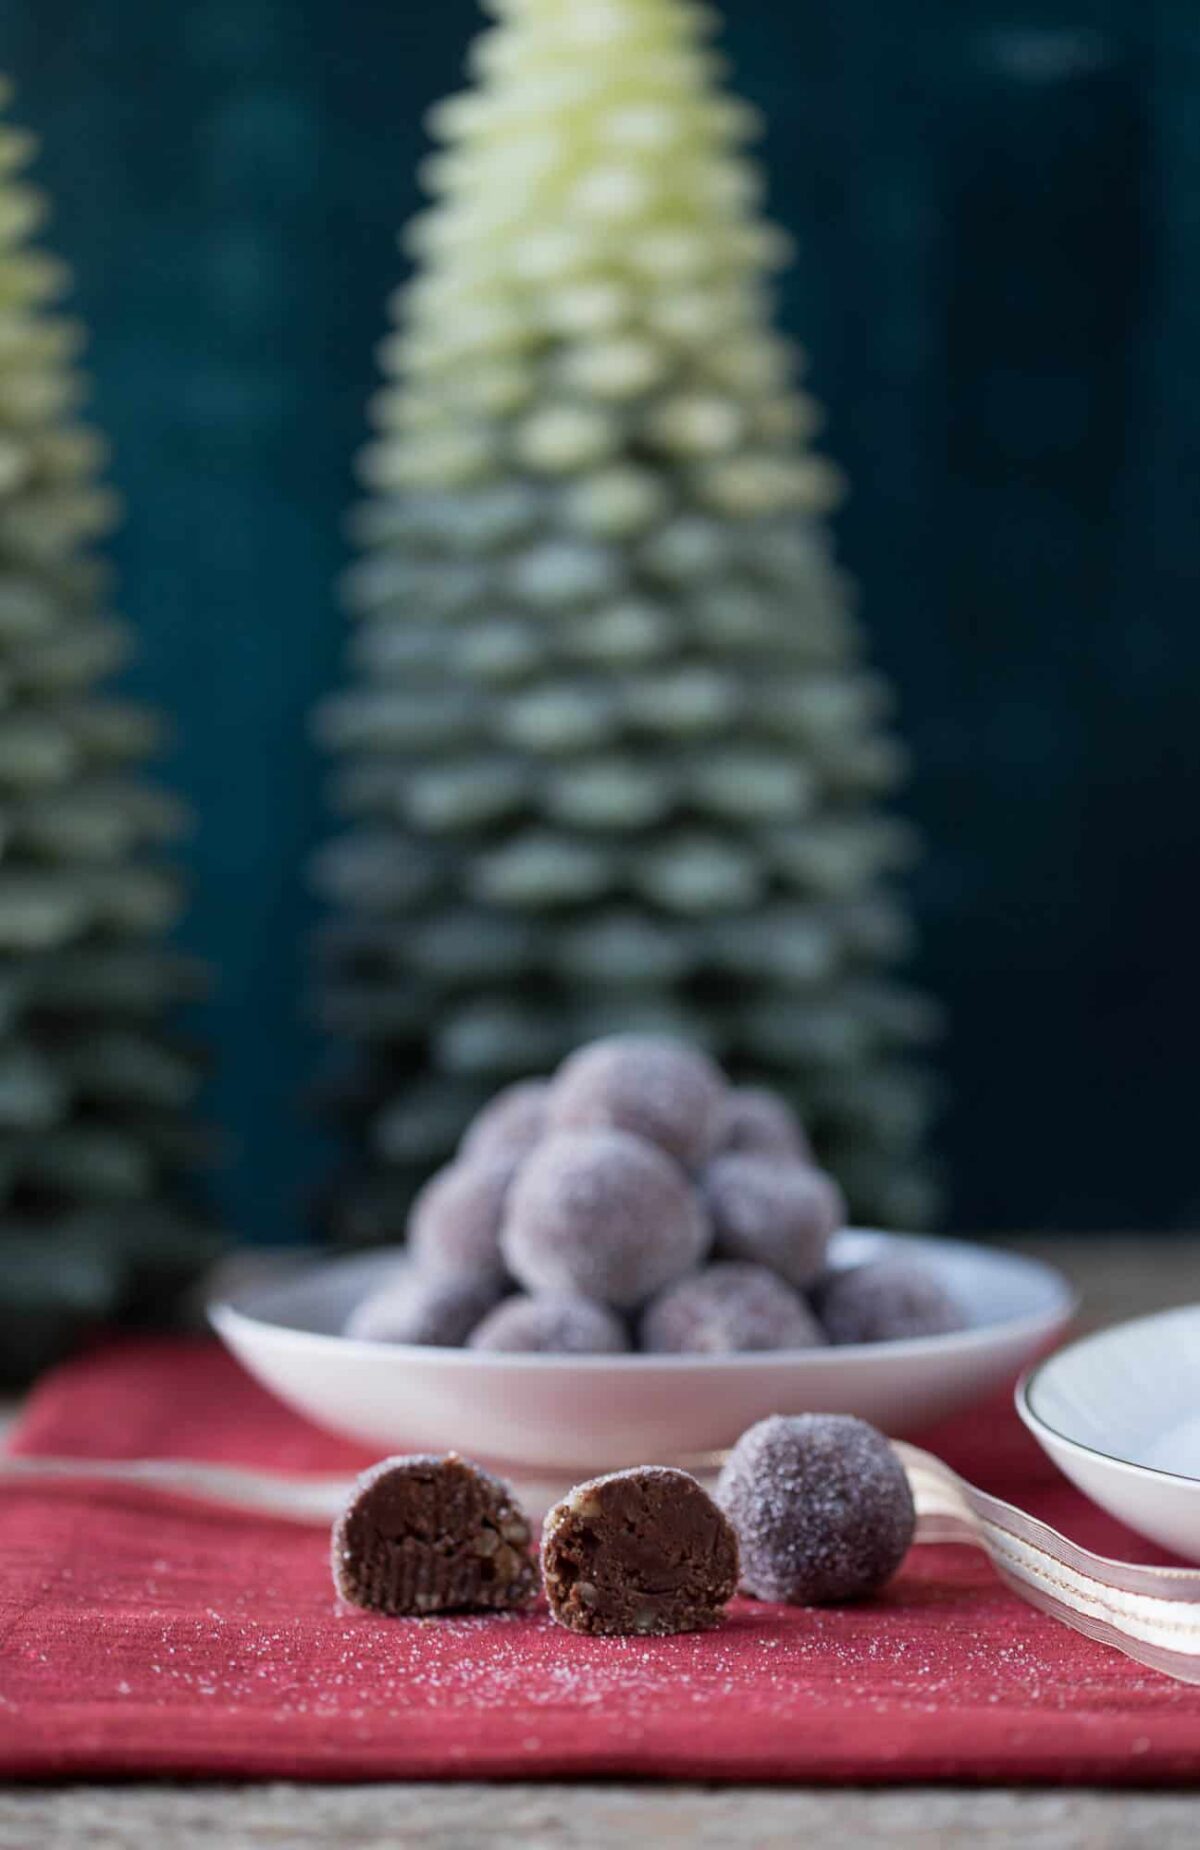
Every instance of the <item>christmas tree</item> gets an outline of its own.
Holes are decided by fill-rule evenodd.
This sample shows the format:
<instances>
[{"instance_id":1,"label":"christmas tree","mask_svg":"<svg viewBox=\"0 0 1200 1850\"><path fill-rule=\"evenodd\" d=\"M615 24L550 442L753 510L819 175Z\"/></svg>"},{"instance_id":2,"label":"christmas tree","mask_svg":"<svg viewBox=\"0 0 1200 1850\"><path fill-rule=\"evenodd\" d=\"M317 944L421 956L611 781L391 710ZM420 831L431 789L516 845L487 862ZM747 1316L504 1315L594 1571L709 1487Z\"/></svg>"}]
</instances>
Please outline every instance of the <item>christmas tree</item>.
<instances>
[{"instance_id":1,"label":"christmas tree","mask_svg":"<svg viewBox=\"0 0 1200 1850\"><path fill-rule=\"evenodd\" d=\"M126 657L129 635L109 612L107 579L91 548L115 517L114 495L98 481L105 455L97 435L77 419L84 386L76 365L80 331L51 308L67 281L62 266L30 243L45 216L45 198L20 177L32 150L28 135L0 123L0 850L0 1379L19 1379L84 1323L145 1311L161 1315L211 1243L176 1185L195 1152L196 1133L185 1120L197 1083L196 1064L164 1030L163 1012L194 984L194 973L163 944L182 900L178 875L151 858L156 845L176 837L186 821L179 802L135 773L160 736L152 715L96 688Z\"/></svg>"},{"instance_id":2,"label":"christmas tree","mask_svg":"<svg viewBox=\"0 0 1200 1850\"><path fill-rule=\"evenodd\" d=\"M421 175L435 202L407 233L416 274L396 296L362 474L370 497L354 519L360 554L345 587L354 618L351 685L320 709L319 737L340 759L333 790L343 829L318 857L317 879L333 910L322 940L324 1022L360 1050L350 1090L370 1145L369 1169L341 1218L352 1237L396 1237L412 1182L446 1154L472 1109L502 1081L551 1067L575 1042L614 1028L661 1028L705 1043L736 1073L768 1079L790 1093L859 1215L910 1225L930 1211L920 1148L926 1101L910 1052L930 1028L929 1006L890 977L910 930L890 881L912 852L908 830L878 808L903 766L886 724L888 690L864 663L861 632L822 522L839 491L836 471L809 448L817 408L794 384L798 358L771 325L770 275L786 256L785 239L759 216L760 174L742 150L754 112L720 92L706 9L678 0L492 0L500 21L472 46L473 87L432 112L438 151Z\"/></svg>"}]
</instances>

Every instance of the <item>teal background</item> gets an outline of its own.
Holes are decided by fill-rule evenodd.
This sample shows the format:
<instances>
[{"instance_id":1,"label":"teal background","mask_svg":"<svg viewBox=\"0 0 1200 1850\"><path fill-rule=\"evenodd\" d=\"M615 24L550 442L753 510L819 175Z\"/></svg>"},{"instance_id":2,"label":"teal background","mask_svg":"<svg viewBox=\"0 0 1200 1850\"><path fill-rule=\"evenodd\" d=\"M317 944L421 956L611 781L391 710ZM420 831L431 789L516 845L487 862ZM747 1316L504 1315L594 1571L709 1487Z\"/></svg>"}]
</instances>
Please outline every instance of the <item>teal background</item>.
<instances>
[{"instance_id":1,"label":"teal background","mask_svg":"<svg viewBox=\"0 0 1200 1850\"><path fill-rule=\"evenodd\" d=\"M921 974L951 1010L941 1144L954 1178L953 1220L972 1227L1196 1225L1197 850L1200 753L1197 492L1200 415L1200 10L1183 0L1018 6L935 0L735 0L725 39L739 88L767 111L773 211L802 241L782 313L812 352L812 384L829 408L827 444L855 485L839 529L918 769L906 800L930 844L915 890L924 930ZM319 768L306 739L306 712L339 671L340 627L331 592L385 294L402 273L394 232L412 209L424 106L458 84L463 47L478 18L471 0L107 0L0 0L0 62L19 83L15 115L44 139L38 174L56 198L51 243L75 265L78 307L91 327L96 414L112 437L130 516L115 545L125 607L142 637L132 684L171 710L178 732L168 771L196 805L195 900L184 935L220 972L201 1025L216 1054L209 1107L236 1139L222 1194L232 1223L257 1238L295 1235L330 1164L308 1107L326 1056L303 1022L304 856L320 832Z\"/></svg>"}]
</instances>

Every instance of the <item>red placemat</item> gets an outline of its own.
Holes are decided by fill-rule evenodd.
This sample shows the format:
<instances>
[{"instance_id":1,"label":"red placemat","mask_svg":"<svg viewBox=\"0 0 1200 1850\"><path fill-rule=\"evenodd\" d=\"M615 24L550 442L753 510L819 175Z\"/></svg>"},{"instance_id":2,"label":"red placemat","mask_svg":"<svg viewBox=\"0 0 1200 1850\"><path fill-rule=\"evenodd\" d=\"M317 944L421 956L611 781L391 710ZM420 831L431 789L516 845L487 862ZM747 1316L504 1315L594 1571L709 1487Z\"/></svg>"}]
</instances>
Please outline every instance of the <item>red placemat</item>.
<instances>
[{"instance_id":1,"label":"red placemat","mask_svg":"<svg viewBox=\"0 0 1200 1850\"><path fill-rule=\"evenodd\" d=\"M0 1487L0 1774L12 1778L153 1775L321 1779L616 1776L846 1783L915 1781L1179 1784L1200 1774L1200 1689L1171 1682L1062 1627L1001 1588L981 1555L967 1548L917 1547L882 1598L849 1608L798 1611L739 1601L720 1632L662 1640L582 1640L555 1628L545 1616L394 1622L339 1610L331 1590L326 1537L317 1529L184 1506L120 1487ZM147 1342L118 1346L59 1370L36 1393L17 1438L18 1450L94 1456L180 1455L321 1471L358 1469L366 1455L288 1414L209 1343ZM1165 1559L1086 1504L1044 1461L1003 1400L924 1439L958 1471L1094 1547L1133 1559Z\"/></svg>"}]
</instances>

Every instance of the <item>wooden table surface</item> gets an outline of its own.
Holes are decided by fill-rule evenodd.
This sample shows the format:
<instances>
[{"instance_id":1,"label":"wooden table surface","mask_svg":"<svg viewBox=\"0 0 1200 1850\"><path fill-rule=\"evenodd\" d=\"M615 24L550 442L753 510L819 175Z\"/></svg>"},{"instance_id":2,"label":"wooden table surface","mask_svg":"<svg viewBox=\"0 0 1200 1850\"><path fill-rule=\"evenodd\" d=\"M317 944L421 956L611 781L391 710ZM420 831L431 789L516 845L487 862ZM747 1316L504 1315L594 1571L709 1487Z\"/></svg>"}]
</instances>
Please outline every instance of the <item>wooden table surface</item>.
<instances>
[{"instance_id":1,"label":"wooden table surface","mask_svg":"<svg viewBox=\"0 0 1200 1850\"><path fill-rule=\"evenodd\" d=\"M604 1784L306 1786L280 1783L240 1787L186 1784L16 1788L0 1791L0 1850L191 1850L259 1850L326 1845L366 1850L421 1844L444 1850L474 1850L491 1843L531 1850L636 1850L642 1845L699 1846L704 1850L795 1850L796 1845L907 1846L969 1845L975 1850L1184 1850L1200 1844L1200 1794L899 1788L854 1790ZM1072 1276L1082 1294L1084 1318L1099 1324L1200 1298L1200 1238L1132 1236L1021 1237L1005 1243L1050 1258Z\"/></svg>"}]
</instances>

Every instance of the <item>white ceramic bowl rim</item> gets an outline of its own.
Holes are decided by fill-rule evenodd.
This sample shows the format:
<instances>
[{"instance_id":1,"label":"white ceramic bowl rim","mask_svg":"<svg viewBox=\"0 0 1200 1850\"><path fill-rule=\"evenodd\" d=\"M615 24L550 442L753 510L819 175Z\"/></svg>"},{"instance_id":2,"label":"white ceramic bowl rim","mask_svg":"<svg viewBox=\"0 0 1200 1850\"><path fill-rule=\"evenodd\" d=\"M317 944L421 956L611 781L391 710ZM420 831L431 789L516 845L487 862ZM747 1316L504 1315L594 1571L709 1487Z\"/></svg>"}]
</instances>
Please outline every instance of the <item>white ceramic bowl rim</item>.
<instances>
[{"instance_id":1,"label":"white ceramic bowl rim","mask_svg":"<svg viewBox=\"0 0 1200 1850\"><path fill-rule=\"evenodd\" d=\"M308 1276L327 1275L335 1267L351 1268L379 1255L378 1251L316 1262L310 1271L276 1286L250 1288L236 1299L214 1301L207 1312L219 1332L266 1323L318 1355L334 1353L365 1358L379 1355L381 1347L398 1360L426 1361L484 1372L534 1368L548 1373L626 1370L677 1372L697 1369L735 1371L803 1359L809 1368L834 1372L850 1359L886 1353L899 1360L965 1352L1003 1332L1017 1338L1027 1331L1032 1339L1046 1327L1058 1325L1073 1313L1077 1300L1070 1284L1052 1266L997 1246L994 1251L1007 1267L1020 1266L1037 1304L1024 1314L978 1321L956 1332L879 1343L723 1354L693 1353L660 1355L641 1352L566 1355L487 1351L429 1345L388 1344L305 1327L271 1312L276 1297L288 1298ZM910 1247L915 1257L926 1251L977 1257L988 1248L950 1238L882 1235L873 1230L848 1229L838 1238L848 1246L842 1264L853 1264L870 1257L876 1245L881 1252Z\"/></svg>"},{"instance_id":2,"label":"white ceramic bowl rim","mask_svg":"<svg viewBox=\"0 0 1200 1850\"><path fill-rule=\"evenodd\" d=\"M1176 1313L1160 1311L1092 1332L1064 1345L1026 1371L1018 1381L1014 1395L1016 1411L1028 1429L1037 1436L1040 1428L1079 1457L1099 1459L1141 1479L1197 1485L1200 1477L1146 1464L1117 1452L1104 1450L1065 1432L1041 1414L1033 1402L1038 1386L1052 1369L1066 1358L1100 1346L1118 1329L1127 1330L1159 1323Z\"/></svg>"}]
</instances>

